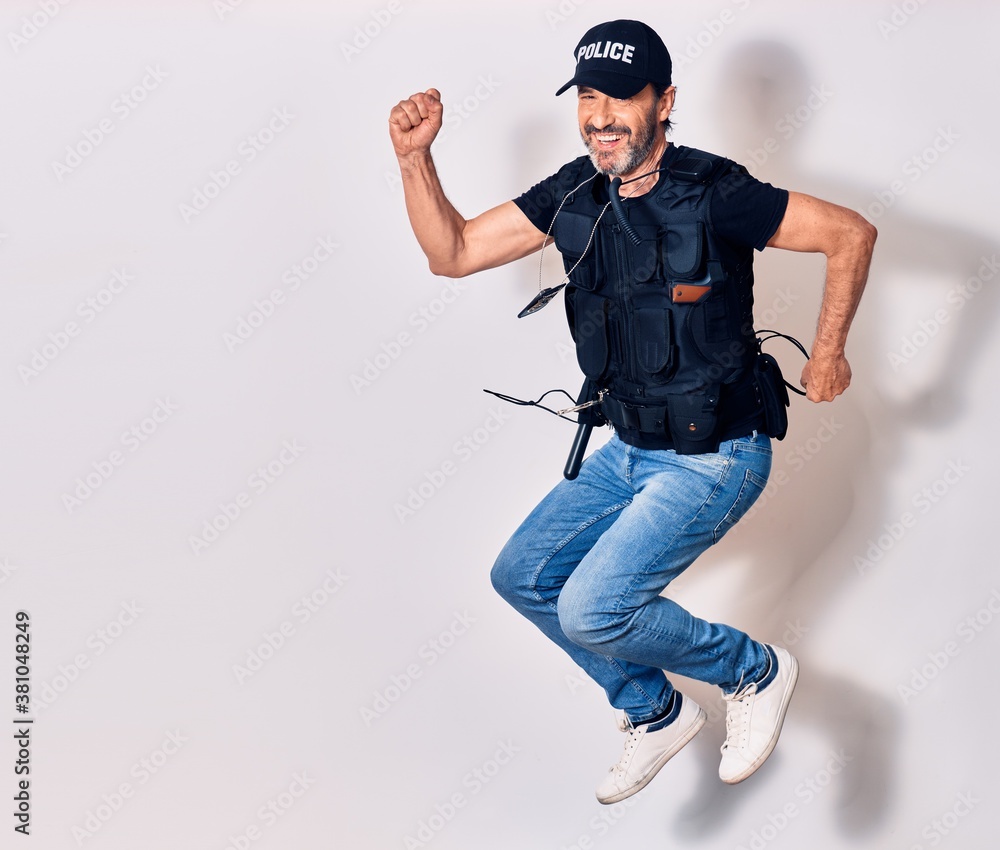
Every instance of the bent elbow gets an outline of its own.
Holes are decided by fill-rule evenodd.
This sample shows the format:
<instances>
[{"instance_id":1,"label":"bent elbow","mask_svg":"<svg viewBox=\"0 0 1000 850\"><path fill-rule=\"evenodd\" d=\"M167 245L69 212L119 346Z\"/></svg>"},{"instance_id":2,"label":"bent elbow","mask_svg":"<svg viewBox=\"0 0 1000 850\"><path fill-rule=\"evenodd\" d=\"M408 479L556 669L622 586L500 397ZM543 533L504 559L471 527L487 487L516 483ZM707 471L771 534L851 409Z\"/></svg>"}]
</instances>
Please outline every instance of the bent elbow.
<instances>
[{"instance_id":1,"label":"bent elbow","mask_svg":"<svg viewBox=\"0 0 1000 850\"><path fill-rule=\"evenodd\" d=\"M840 254L849 254L864 255L871 257L878 234L876 227L860 214L852 210L847 210L844 215L826 253L828 257Z\"/></svg>"},{"instance_id":2,"label":"bent elbow","mask_svg":"<svg viewBox=\"0 0 1000 850\"><path fill-rule=\"evenodd\" d=\"M868 220L859 214L857 214L856 225L858 233L858 239L867 247L869 254L873 251L878 235L877 228Z\"/></svg>"},{"instance_id":3,"label":"bent elbow","mask_svg":"<svg viewBox=\"0 0 1000 850\"><path fill-rule=\"evenodd\" d=\"M428 268L431 273L436 276L448 276L448 265L432 259L428 259Z\"/></svg>"},{"instance_id":4,"label":"bent elbow","mask_svg":"<svg viewBox=\"0 0 1000 850\"><path fill-rule=\"evenodd\" d=\"M462 267L458 262L447 262L428 260L428 269L433 275L455 279L465 277L469 275L472 271Z\"/></svg>"},{"instance_id":5,"label":"bent elbow","mask_svg":"<svg viewBox=\"0 0 1000 850\"><path fill-rule=\"evenodd\" d=\"M865 223L865 238L870 250L873 250L878 237L878 232L876 227L871 223L866 220Z\"/></svg>"}]
</instances>

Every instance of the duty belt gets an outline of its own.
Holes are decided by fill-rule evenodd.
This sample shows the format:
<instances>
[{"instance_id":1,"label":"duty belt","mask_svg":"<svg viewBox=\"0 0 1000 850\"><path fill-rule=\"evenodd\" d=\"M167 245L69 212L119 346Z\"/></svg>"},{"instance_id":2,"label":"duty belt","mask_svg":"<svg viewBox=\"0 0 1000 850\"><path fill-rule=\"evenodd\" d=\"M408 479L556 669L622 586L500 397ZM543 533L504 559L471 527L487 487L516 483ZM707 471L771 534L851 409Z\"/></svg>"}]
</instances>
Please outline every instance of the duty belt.
<instances>
[{"instance_id":1,"label":"duty belt","mask_svg":"<svg viewBox=\"0 0 1000 850\"><path fill-rule=\"evenodd\" d=\"M601 409L607 419L617 427L651 434L664 435L669 433L665 426L668 409L667 405L656 405L652 406L638 405L607 396L602 402Z\"/></svg>"},{"instance_id":2,"label":"duty belt","mask_svg":"<svg viewBox=\"0 0 1000 850\"><path fill-rule=\"evenodd\" d=\"M601 404L601 411L619 432L633 433L663 441L680 453L692 453L706 450L706 444L713 441L716 451L718 442L743 436L753 429L753 417L761 411L761 402L755 382L752 378L743 380L737 387L723 386L720 390L689 394L678 394L661 399L659 404L640 404L606 395Z\"/></svg>"}]
</instances>

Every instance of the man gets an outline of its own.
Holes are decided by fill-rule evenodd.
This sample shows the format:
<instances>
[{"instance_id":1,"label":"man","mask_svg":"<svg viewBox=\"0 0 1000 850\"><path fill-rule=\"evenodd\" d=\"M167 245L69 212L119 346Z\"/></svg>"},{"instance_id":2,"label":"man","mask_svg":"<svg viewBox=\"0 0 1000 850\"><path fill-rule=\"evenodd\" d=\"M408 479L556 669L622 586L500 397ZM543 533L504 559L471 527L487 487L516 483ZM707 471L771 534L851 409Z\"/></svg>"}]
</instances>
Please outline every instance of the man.
<instances>
[{"instance_id":1,"label":"man","mask_svg":"<svg viewBox=\"0 0 1000 850\"><path fill-rule=\"evenodd\" d=\"M876 235L874 227L848 209L756 181L734 162L666 140L674 99L669 52L653 29L636 21L613 21L591 28L576 47L576 75L556 93L577 86L579 129L589 152L518 198L467 220L446 200L429 149L441 126L443 107L436 88L412 96L392 109L389 121L411 225L434 273L457 278L518 259L555 242L567 269L566 308L580 364L595 390L593 407L616 428L613 438L584 462L577 478L562 481L531 513L498 557L491 576L497 590L604 688L612 705L624 713L625 751L596 789L601 803L612 804L640 790L703 727L706 712L672 686L664 670L720 686L728 710L720 778L737 784L759 768L777 741L797 676L797 661L783 648L761 644L735 628L698 619L660 592L737 521L764 489L771 464L770 436L783 436L783 403L767 405L768 382L759 369L752 319L752 251L769 247L824 253L828 262L817 333L800 381L811 402L831 401L848 387L852 375L843 348L865 284Z\"/></svg>"}]
</instances>

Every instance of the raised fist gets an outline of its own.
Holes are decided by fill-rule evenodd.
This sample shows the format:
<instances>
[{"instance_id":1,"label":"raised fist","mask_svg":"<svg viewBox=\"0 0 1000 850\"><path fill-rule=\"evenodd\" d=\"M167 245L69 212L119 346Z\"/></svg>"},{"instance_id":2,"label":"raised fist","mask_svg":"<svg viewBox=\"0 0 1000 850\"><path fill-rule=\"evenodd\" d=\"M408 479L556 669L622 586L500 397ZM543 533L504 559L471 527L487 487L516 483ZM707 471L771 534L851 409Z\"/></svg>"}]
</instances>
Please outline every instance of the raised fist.
<instances>
[{"instance_id":1,"label":"raised fist","mask_svg":"<svg viewBox=\"0 0 1000 850\"><path fill-rule=\"evenodd\" d=\"M408 99L402 101L391 110L389 118L390 135L396 155L401 158L409 155L426 153L442 127L443 106L440 99L440 92L434 88L429 88L426 92L414 94Z\"/></svg>"}]
</instances>

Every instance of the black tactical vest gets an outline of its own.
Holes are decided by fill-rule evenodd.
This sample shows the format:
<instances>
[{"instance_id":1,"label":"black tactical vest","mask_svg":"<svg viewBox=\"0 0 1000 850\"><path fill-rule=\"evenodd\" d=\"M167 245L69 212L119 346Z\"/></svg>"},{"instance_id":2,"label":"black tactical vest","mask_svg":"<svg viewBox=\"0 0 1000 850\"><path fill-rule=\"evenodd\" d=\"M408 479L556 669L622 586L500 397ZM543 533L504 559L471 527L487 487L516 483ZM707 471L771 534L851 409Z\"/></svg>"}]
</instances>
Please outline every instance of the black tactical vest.
<instances>
[{"instance_id":1,"label":"black tactical vest","mask_svg":"<svg viewBox=\"0 0 1000 850\"><path fill-rule=\"evenodd\" d=\"M625 214L641 242L634 244L605 203L607 178L600 176L568 197L556 217L552 233L569 277L565 302L580 369L605 393L601 410L625 442L646 448L674 448L680 455L717 451L720 441L765 430L759 394L752 376L757 349L753 326L752 251L739 252L715 236L710 219L710 202L720 177L743 168L729 159L682 146L650 192L624 204Z\"/></svg>"}]
</instances>

